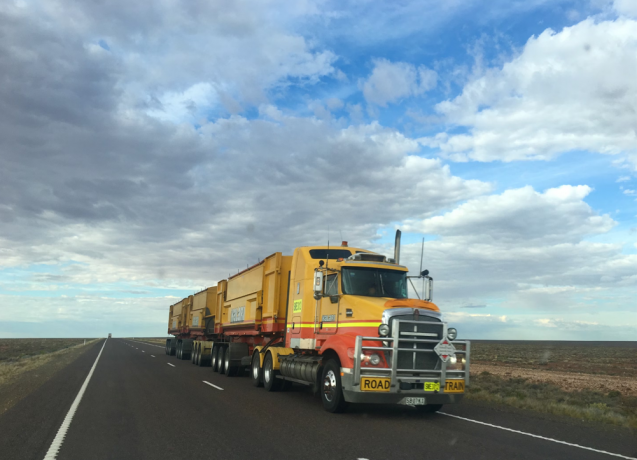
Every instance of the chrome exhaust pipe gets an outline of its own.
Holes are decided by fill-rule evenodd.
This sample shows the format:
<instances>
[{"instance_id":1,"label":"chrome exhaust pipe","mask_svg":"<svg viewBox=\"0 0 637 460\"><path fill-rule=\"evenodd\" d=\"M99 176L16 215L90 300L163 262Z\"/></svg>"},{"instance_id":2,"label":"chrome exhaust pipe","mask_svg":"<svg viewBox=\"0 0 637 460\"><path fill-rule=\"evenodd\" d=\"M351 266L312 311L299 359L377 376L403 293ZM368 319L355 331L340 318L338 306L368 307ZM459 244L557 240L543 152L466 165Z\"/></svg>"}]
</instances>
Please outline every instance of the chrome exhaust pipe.
<instances>
[{"instance_id":1,"label":"chrome exhaust pipe","mask_svg":"<svg viewBox=\"0 0 637 460\"><path fill-rule=\"evenodd\" d=\"M395 241L394 254L394 258L395 264L399 265L400 263L400 252L401 236L401 232L402 231L398 230L396 232Z\"/></svg>"}]
</instances>

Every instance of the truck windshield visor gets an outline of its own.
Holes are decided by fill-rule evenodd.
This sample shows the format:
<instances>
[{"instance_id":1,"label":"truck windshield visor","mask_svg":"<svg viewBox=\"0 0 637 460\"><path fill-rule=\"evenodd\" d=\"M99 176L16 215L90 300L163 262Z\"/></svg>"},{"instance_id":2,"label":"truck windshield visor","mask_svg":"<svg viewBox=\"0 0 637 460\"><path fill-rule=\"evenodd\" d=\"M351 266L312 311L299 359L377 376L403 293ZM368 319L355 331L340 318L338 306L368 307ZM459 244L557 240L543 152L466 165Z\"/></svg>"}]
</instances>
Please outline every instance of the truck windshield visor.
<instances>
[{"instance_id":1,"label":"truck windshield visor","mask_svg":"<svg viewBox=\"0 0 637 460\"><path fill-rule=\"evenodd\" d=\"M377 297L388 297L392 298L403 299L408 297L407 281L406 272L373 268L363 268L343 267L342 271L343 279L343 294Z\"/></svg>"}]
</instances>

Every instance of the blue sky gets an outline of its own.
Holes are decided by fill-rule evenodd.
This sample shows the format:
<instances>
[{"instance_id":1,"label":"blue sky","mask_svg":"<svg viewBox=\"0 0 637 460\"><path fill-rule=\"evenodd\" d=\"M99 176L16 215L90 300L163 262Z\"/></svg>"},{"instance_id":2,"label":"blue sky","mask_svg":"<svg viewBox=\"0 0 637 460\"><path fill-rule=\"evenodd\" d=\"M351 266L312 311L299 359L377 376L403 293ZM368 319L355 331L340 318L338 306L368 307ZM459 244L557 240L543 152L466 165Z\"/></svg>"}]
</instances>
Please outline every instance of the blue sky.
<instances>
[{"instance_id":1,"label":"blue sky","mask_svg":"<svg viewBox=\"0 0 637 460\"><path fill-rule=\"evenodd\" d=\"M95 335L165 335L167 306L278 250L288 254L298 245L322 244L326 237L390 254L396 227L404 230L404 258L415 270L419 264L421 238L426 237L425 260L436 280L435 299L450 320L469 338L513 339L631 340L637 332L637 205L637 9L629 2L425 2L259 2L162 4L146 12L123 0L101 5L59 0L44 2L10 2L0 10L0 24L7 33L0 50L5 81L0 96L0 337Z\"/></svg>"}]
</instances>

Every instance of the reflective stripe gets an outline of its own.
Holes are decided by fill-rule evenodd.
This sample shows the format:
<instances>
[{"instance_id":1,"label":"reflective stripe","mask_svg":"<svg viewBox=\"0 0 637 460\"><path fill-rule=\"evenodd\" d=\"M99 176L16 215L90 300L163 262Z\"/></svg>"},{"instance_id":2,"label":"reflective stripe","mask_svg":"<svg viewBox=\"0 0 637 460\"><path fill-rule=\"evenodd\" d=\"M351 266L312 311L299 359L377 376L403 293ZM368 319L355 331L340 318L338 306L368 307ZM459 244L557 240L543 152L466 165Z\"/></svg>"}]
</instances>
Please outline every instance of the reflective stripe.
<instances>
[{"instance_id":1,"label":"reflective stripe","mask_svg":"<svg viewBox=\"0 0 637 460\"><path fill-rule=\"evenodd\" d=\"M351 323L339 323L338 326L340 328L366 327L378 327L382 322L367 322L355 323L349 322ZM314 328L316 323L310 323L304 324L294 323L294 328L300 327L301 328ZM336 323L323 323L323 327L337 327ZM291 328L293 327L292 323L288 323L287 327Z\"/></svg>"}]
</instances>

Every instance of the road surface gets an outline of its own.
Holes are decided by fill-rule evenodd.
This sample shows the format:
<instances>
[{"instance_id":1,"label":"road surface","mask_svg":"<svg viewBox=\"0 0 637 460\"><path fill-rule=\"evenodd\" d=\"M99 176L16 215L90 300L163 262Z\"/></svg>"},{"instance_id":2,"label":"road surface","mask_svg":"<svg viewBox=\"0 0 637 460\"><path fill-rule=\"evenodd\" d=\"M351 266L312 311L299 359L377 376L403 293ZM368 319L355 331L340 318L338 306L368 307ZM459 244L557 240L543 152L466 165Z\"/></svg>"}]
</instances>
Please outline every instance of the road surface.
<instances>
[{"instance_id":1,"label":"road surface","mask_svg":"<svg viewBox=\"0 0 637 460\"><path fill-rule=\"evenodd\" d=\"M96 344L73 363L0 417L0 458L13 460L54 458L64 460L125 459L352 459L543 459L605 459L637 457L637 441L634 434L625 429L595 426L560 418L465 402L455 406L445 406L440 413L423 415L408 407L364 405L354 406L345 414L330 414L322 410L320 399L302 385L287 392L273 393L252 386L249 378L229 378L165 354L163 347L122 339L110 339Z\"/></svg>"}]
</instances>

